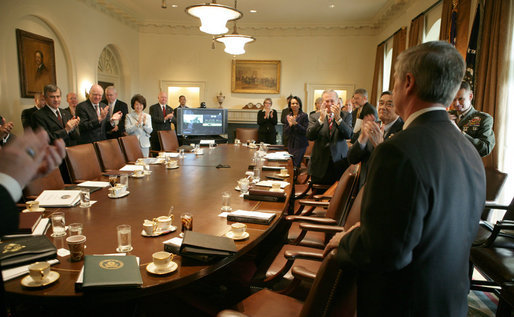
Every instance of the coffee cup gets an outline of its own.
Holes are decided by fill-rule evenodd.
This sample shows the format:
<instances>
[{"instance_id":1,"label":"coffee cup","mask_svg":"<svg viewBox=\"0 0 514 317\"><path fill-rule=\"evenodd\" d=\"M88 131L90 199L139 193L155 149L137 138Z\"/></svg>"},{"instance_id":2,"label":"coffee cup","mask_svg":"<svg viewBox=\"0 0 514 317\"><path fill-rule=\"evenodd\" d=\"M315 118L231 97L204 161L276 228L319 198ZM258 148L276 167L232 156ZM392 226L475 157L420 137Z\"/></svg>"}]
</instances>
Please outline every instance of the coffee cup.
<instances>
[{"instance_id":1,"label":"coffee cup","mask_svg":"<svg viewBox=\"0 0 514 317\"><path fill-rule=\"evenodd\" d=\"M142 165L146 164L145 163L143 158L138 158L140 159L137 159L135 164L138 165L142 166Z\"/></svg>"},{"instance_id":2,"label":"coffee cup","mask_svg":"<svg viewBox=\"0 0 514 317\"><path fill-rule=\"evenodd\" d=\"M288 175L288 170L284 168L280 170L280 174L281 176L285 176Z\"/></svg>"},{"instance_id":3,"label":"coffee cup","mask_svg":"<svg viewBox=\"0 0 514 317\"><path fill-rule=\"evenodd\" d=\"M35 200L33 201L28 201L24 204L26 204L26 209L28 209L30 211L35 211L39 209L39 201L35 201Z\"/></svg>"},{"instance_id":4,"label":"coffee cup","mask_svg":"<svg viewBox=\"0 0 514 317\"><path fill-rule=\"evenodd\" d=\"M173 254L168 252L163 251L159 251L152 254L153 263L155 266L157 270L162 270L167 268L170 264L173 258Z\"/></svg>"},{"instance_id":5,"label":"coffee cup","mask_svg":"<svg viewBox=\"0 0 514 317\"><path fill-rule=\"evenodd\" d=\"M148 235L153 235L157 225L154 221L146 220L145 221L143 225L143 228L144 232Z\"/></svg>"},{"instance_id":6,"label":"coffee cup","mask_svg":"<svg viewBox=\"0 0 514 317\"><path fill-rule=\"evenodd\" d=\"M29 274L34 281L37 282L41 282L43 281L45 277L47 277L50 271L50 265L46 262L36 262L28 266L29 272Z\"/></svg>"},{"instance_id":7,"label":"coffee cup","mask_svg":"<svg viewBox=\"0 0 514 317\"><path fill-rule=\"evenodd\" d=\"M280 191L281 189L281 184L279 183L272 183L272 185L271 190L274 191Z\"/></svg>"},{"instance_id":8,"label":"coffee cup","mask_svg":"<svg viewBox=\"0 0 514 317\"><path fill-rule=\"evenodd\" d=\"M166 152L159 152L158 155L159 158L163 158L166 157Z\"/></svg>"},{"instance_id":9,"label":"coffee cup","mask_svg":"<svg viewBox=\"0 0 514 317\"><path fill-rule=\"evenodd\" d=\"M66 243L67 241L70 252L70 258L72 262L80 261L83 259L84 255L84 246L86 241L86 237L83 235L72 235L74 236L67 237L66 239Z\"/></svg>"},{"instance_id":10,"label":"coffee cup","mask_svg":"<svg viewBox=\"0 0 514 317\"><path fill-rule=\"evenodd\" d=\"M234 237L239 237L243 236L246 231L247 225L243 223L233 223L231 226L231 231Z\"/></svg>"},{"instance_id":11,"label":"coffee cup","mask_svg":"<svg viewBox=\"0 0 514 317\"><path fill-rule=\"evenodd\" d=\"M140 177L144 175L144 170L135 170L134 172L134 176Z\"/></svg>"},{"instance_id":12,"label":"coffee cup","mask_svg":"<svg viewBox=\"0 0 514 317\"><path fill-rule=\"evenodd\" d=\"M114 197L118 197L123 194L124 194L125 190L125 188L124 186L120 184L116 184L116 186L108 189L109 191L110 196Z\"/></svg>"},{"instance_id":13,"label":"coffee cup","mask_svg":"<svg viewBox=\"0 0 514 317\"><path fill-rule=\"evenodd\" d=\"M178 167L178 162L176 160L173 160L166 162L166 167L169 168L174 168Z\"/></svg>"},{"instance_id":14,"label":"coffee cup","mask_svg":"<svg viewBox=\"0 0 514 317\"><path fill-rule=\"evenodd\" d=\"M165 216L161 216L156 218L155 220L157 224L157 230L162 230L160 231L167 230L171 227L171 226L173 219L173 215L170 216L172 217Z\"/></svg>"}]
</instances>

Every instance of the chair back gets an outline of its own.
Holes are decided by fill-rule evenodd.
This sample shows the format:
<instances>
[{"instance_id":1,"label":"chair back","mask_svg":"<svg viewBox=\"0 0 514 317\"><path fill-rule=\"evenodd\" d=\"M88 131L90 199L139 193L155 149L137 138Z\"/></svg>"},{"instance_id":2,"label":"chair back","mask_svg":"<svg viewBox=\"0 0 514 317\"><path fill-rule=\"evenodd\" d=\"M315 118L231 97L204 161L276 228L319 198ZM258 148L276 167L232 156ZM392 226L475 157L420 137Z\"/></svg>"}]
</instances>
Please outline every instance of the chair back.
<instances>
[{"instance_id":1,"label":"chair back","mask_svg":"<svg viewBox=\"0 0 514 317\"><path fill-rule=\"evenodd\" d=\"M100 159L101 167L103 171L114 170L118 170L123 167L126 163L124 155L120 147L119 143L117 139L108 139L100 141L94 143L95 145L98 156Z\"/></svg>"},{"instance_id":2,"label":"chair back","mask_svg":"<svg viewBox=\"0 0 514 317\"><path fill-rule=\"evenodd\" d=\"M159 132L158 130L158 135L161 148L161 151L170 152L174 152L178 150L179 144L178 139L174 130L160 130Z\"/></svg>"},{"instance_id":3,"label":"chair back","mask_svg":"<svg viewBox=\"0 0 514 317\"><path fill-rule=\"evenodd\" d=\"M353 225L360 221L361 212L362 198L364 190L365 184L359 191L355 199L352 204L347 216L345 220L342 224L345 230L346 231L350 229Z\"/></svg>"},{"instance_id":4,"label":"chair back","mask_svg":"<svg viewBox=\"0 0 514 317\"><path fill-rule=\"evenodd\" d=\"M355 196L355 191L358 186L358 182L360 167L359 163L356 165L350 165L345 171L339 180L339 182L335 190L326 213L326 217L331 218L335 220L340 224L344 221L343 217L346 217L349 208Z\"/></svg>"},{"instance_id":5,"label":"chair back","mask_svg":"<svg viewBox=\"0 0 514 317\"><path fill-rule=\"evenodd\" d=\"M329 316L348 317L352 317L356 316L357 297L357 290L356 283L358 269L343 250L332 250L324 259L316 275L316 277L305 301L300 316L305 317L317 316L324 317Z\"/></svg>"},{"instance_id":6,"label":"chair back","mask_svg":"<svg viewBox=\"0 0 514 317\"><path fill-rule=\"evenodd\" d=\"M102 174L99 161L92 143L88 143L70 147L66 147L66 163L71 180L74 184L85 180L98 179Z\"/></svg>"},{"instance_id":7,"label":"chair back","mask_svg":"<svg viewBox=\"0 0 514 317\"><path fill-rule=\"evenodd\" d=\"M128 136L120 137L118 140L123 150L126 162L135 162L138 158L143 158L143 154L140 147L139 142L139 141L136 135L130 135Z\"/></svg>"},{"instance_id":8,"label":"chair back","mask_svg":"<svg viewBox=\"0 0 514 317\"><path fill-rule=\"evenodd\" d=\"M497 198L507 178L507 174L500 171L494 168L487 167L485 168L486 178L486 201L495 201Z\"/></svg>"},{"instance_id":9,"label":"chair back","mask_svg":"<svg viewBox=\"0 0 514 317\"><path fill-rule=\"evenodd\" d=\"M258 140L258 129L256 128L236 128L236 138L240 140L242 141L240 142L245 142L249 140L253 140L257 142Z\"/></svg>"},{"instance_id":10,"label":"chair back","mask_svg":"<svg viewBox=\"0 0 514 317\"><path fill-rule=\"evenodd\" d=\"M37 196L45 190L62 190L64 187L64 182L59 168L55 168L54 170L47 175L33 180L23 189L23 193L24 197L33 196Z\"/></svg>"}]
</instances>

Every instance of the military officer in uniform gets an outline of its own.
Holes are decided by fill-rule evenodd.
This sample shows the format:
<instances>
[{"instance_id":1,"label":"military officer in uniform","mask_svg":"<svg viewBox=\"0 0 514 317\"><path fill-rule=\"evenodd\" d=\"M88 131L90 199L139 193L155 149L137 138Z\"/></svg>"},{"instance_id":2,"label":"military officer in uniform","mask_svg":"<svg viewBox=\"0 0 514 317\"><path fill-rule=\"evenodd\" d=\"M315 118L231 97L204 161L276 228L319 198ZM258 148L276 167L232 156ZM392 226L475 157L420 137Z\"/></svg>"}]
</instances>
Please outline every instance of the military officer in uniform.
<instances>
[{"instance_id":1,"label":"military officer in uniform","mask_svg":"<svg viewBox=\"0 0 514 317\"><path fill-rule=\"evenodd\" d=\"M492 151L495 145L495 137L493 129L493 118L489 114L476 110L471 104L473 97L473 93L469 84L463 81L460 86L460 88L455 97L450 108L450 118L462 132L465 137L472 143L482 157L489 155Z\"/></svg>"}]
</instances>

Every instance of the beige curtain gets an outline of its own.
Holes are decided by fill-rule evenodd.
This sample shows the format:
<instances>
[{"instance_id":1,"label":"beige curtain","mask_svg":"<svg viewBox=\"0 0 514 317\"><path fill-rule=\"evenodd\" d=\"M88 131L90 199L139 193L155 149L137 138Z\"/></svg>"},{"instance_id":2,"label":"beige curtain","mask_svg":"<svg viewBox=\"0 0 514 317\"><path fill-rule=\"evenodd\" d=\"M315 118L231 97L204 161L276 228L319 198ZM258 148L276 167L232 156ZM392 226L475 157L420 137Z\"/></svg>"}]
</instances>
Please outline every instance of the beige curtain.
<instances>
[{"instance_id":1,"label":"beige curtain","mask_svg":"<svg viewBox=\"0 0 514 317\"><path fill-rule=\"evenodd\" d=\"M409 46L407 47L412 47L422 43L422 34L424 26L425 16L426 15L422 14L421 15L412 20L410 25L409 32Z\"/></svg>"},{"instance_id":2,"label":"beige curtain","mask_svg":"<svg viewBox=\"0 0 514 317\"><path fill-rule=\"evenodd\" d=\"M452 42L450 38L451 22L451 17L454 6L457 12L456 29L456 34L455 47L465 59L468 44L469 36L470 11L471 7L471 0L443 0L440 35L440 40L446 41L450 43Z\"/></svg>"},{"instance_id":3,"label":"beige curtain","mask_svg":"<svg viewBox=\"0 0 514 317\"><path fill-rule=\"evenodd\" d=\"M406 40L407 32L406 27L402 27L401 29L394 34L393 41L393 45L392 58L389 89L391 92L394 86L394 72L396 60L399 54L406 49Z\"/></svg>"},{"instance_id":4,"label":"beige curtain","mask_svg":"<svg viewBox=\"0 0 514 317\"><path fill-rule=\"evenodd\" d=\"M377 105L378 101L378 97L382 90L383 77L384 57L384 51L385 43L381 43L381 44L377 46L376 55L375 66L370 101L373 105Z\"/></svg>"},{"instance_id":5,"label":"beige curtain","mask_svg":"<svg viewBox=\"0 0 514 317\"><path fill-rule=\"evenodd\" d=\"M506 13L511 12L514 0L487 0L485 3L482 26L482 36L478 53L477 69L476 73L477 79L475 90L475 100L474 104L477 109L488 113L495 118L494 129L497 140L497 145L489 157L484 158L484 164L489 167L497 168L499 157L498 153L504 150L500 148L506 141L501 139L504 133L499 133L505 124L511 124L504 121L501 115L508 106L504 101L506 97L508 80L505 74L507 68L509 55L512 48L510 39L512 35L512 17Z\"/></svg>"}]
</instances>

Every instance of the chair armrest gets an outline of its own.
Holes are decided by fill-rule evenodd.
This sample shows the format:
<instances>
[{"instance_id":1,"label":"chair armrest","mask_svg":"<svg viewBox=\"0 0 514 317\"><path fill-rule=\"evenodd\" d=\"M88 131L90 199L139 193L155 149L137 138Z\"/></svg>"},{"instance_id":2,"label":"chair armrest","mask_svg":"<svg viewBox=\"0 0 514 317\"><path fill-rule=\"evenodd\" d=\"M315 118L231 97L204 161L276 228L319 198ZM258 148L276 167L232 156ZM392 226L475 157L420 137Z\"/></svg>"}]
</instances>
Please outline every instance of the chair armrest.
<instances>
[{"instance_id":1,"label":"chair armrest","mask_svg":"<svg viewBox=\"0 0 514 317\"><path fill-rule=\"evenodd\" d=\"M340 226L330 225L315 224L305 223L301 223L299 227L303 231L307 231L322 232L330 234L333 234L344 231L344 227Z\"/></svg>"},{"instance_id":2,"label":"chair armrest","mask_svg":"<svg viewBox=\"0 0 514 317\"><path fill-rule=\"evenodd\" d=\"M514 221L510 220L501 220L503 221L498 221L495 225L491 234L487 240L481 245L484 247L488 247L492 245L498 236L504 236L514 238L514 236L510 234L506 233L502 233L501 230L514 230Z\"/></svg>"},{"instance_id":3,"label":"chair armrest","mask_svg":"<svg viewBox=\"0 0 514 317\"><path fill-rule=\"evenodd\" d=\"M295 221L303 221L312 222L325 225L336 225L337 223L334 219L330 218L325 218L310 216L306 216L288 215L290 216L286 216L286 221L294 222Z\"/></svg>"},{"instance_id":4,"label":"chair armrest","mask_svg":"<svg viewBox=\"0 0 514 317\"><path fill-rule=\"evenodd\" d=\"M486 201L484 208L494 209L507 210L509 206L507 205L497 204L496 202L490 201Z\"/></svg>"},{"instance_id":5,"label":"chair armrest","mask_svg":"<svg viewBox=\"0 0 514 317\"><path fill-rule=\"evenodd\" d=\"M312 188L318 190L320 190L325 189L325 190L331 187L333 185L317 184L312 184Z\"/></svg>"},{"instance_id":6,"label":"chair armrest","mask_svg":"<svg viewBox=\"0 0 514 317\"><path fill-rule=\"evenodd\" d=\"M291 260L301 259L308 260L313 260L322 261L324 257L323 256L323 251L321 250L316 250L312 249L314 250L309 252L305 251L293 250L289 250L285 251L284 256L286 259Z\"/></svg>"},{"instance_id":7,"label":"chair armrest","mask_svg":"<svg viewBox=\"0 0 514 317\"><path fill-rule=\"evenodd\" d=\"M312 282L315 280L317 272L313 272L307 269L302 266L293 266L291 272L294 278L299 280Z\"/></svg>"},{"instance_id":8,"label":"chair armrest","mask_svg":"<svg viewBox=\"0 0 514 317\"><path fill-rule=\"evenodd\" d=\"M298 200L297 202L301 205L309 206L322 207L327 207L329 206L329 202L325 201L304 200Z\"/></svg>"},{"instance_id":9,"label":"chair armrest","mask_svg":"<svg viewBox=\"0 0 514 317\"><path fill-rule=\"evenodd\" d=\"M28 195L30 196L25 196L23 197L27 200L34 200L39 196L32 195Z\"/></svg>"}]
</instances>

